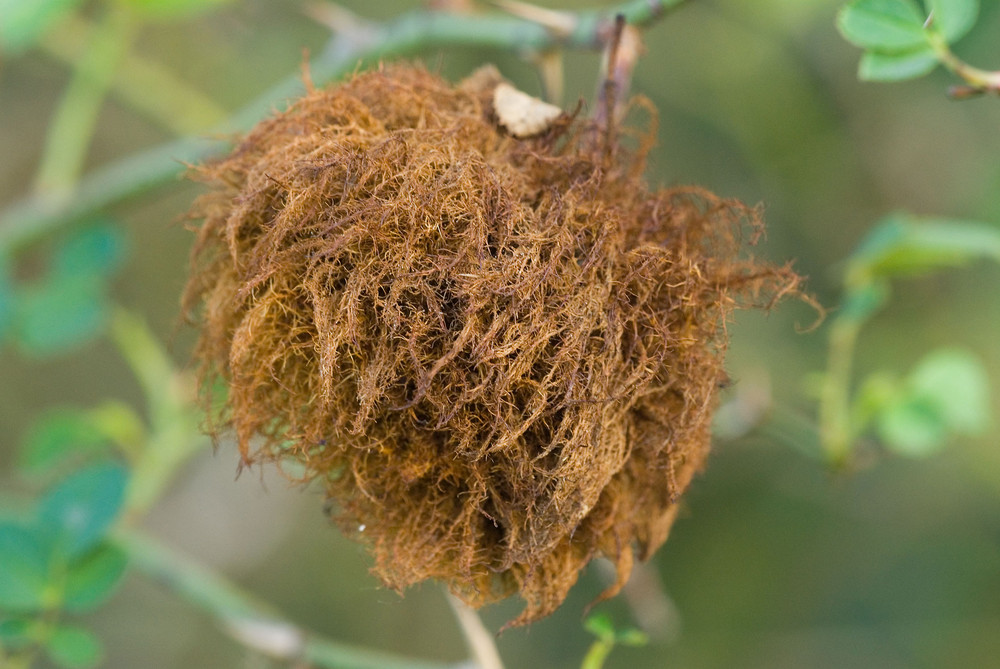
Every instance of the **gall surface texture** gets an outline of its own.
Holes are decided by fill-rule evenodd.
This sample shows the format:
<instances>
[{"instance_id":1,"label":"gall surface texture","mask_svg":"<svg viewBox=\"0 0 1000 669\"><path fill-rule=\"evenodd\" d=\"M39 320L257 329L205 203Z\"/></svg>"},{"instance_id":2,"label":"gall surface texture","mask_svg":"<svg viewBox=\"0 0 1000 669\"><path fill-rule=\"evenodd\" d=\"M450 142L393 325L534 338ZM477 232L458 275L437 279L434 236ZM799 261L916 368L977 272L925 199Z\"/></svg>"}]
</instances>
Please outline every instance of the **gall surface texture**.
<instances>
[{"instance_id":1,"label":"gall surface texture","mask_svg":"<svg viewBox=\"0 0 1000 669\"><path fill-rule=\"evenodd\" d=\"M234 431L245 463L297 461L306 479L326 487L329 512L346 534L370 546L376 575L396 590L433 577L475 607L518 592L526 604L515 624L532 621L555 610L590 559L604 555L617 566L618 589L629 576L634 557L647 558L665 541L680 497L705 460L717 391L724 381L725 320L735 306L765 305L798 287L792 271L751 260L740 242L760 229L754 210L696 188L652 189L643 181L644 153L608 145L603 133L564 116L537 138L516 139L497 124L482 76L455 87L420 68L395 65L307 95L285 112L256 126L229 156L194 171L210 188L191 213L199 221L185 308L201 333L196 351L205 392L221 378L229 390L211 429Z\"/></svg>"}]
</instances>

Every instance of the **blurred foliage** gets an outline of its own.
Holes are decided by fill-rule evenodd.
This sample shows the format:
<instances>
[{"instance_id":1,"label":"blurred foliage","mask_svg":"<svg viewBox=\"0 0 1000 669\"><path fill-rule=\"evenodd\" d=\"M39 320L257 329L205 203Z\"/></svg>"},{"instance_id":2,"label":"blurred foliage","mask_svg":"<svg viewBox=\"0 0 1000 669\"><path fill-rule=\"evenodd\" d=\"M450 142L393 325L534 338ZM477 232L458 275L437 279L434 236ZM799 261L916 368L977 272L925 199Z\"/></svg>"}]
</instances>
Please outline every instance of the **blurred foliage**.
<instances>
[{"instance_id":1,"label":"blurred foliage","mask_svg":"<svg viewBox=\"0 0 1000 669\"><path fill-rule=\"evenodd\" d=\"M645 646L648 642L648 636L638 629L628 628L621 630L616 630L610 617L606 614L596 614L587 618L584 622L584 627L597 638L584 658L581 669L601 669L615 645L636 646Z\"/></svg>"},{"instance_id":2,"label":"blurred foliage","mask_svg":"<svg viewBox=\"0 0 1000 669\"><path fill-rule=\"evenodd\" d=\"M634 87L661 110L653 180L702 182L716 191L768 204L769 242L760 252L776 259L794 257L830 316L814 335L794 333L803 312L785 306L766 320L747 317L732 325L730 420L710 469L696 484L671 540L652 564L665 583L627 592L581 624L578 612L607 585L596 570L586 573L564 608L532 629L507 632L498 642L508 666L594 667L833 667L990 666L1000 654L1000 569L1000 459L990 384L1000 370L997 265L974 260L1000 260L1000 140L995 99L956 103L942 99L940 64L963 81L953 97L1000 91L1000 76L966 64L996 61L1000 3L971 0L760 0L693 0L645 33L649 53L639 62ZM0 660L7 666L91 667L245 666L245 650L182 605L125 575L134 546L117 533L136 519L240 580L322 634L414 656L463 657L462 644L443 603L432 589L413 591L402 602L367 578L364 556L325 525L313 496L273 483L265 493L254 475L232 485L236 457L225 443L215 460L201 437L183 362L189 334L175 335L172 357L161 344L174 329L190 237L175 222L196 189L182 183L71 225L24 253L0 252L0 363L3 373L0 509ZM321 52L329 35L298 0L0 0L0 149L0 200L16 202L46 161L63 179L166 140L178 129L207 129L220 110L234 111L300 67L303 48ZM80 63L100 63L105 86L90 89L94 123L63 123L82 151L45 146L64 90L95 75ZM492 59L526 91L540 90L529 55L460 49L424 56L451 77ZM565 66L567 98L588 98L593 90L596 56L568 55ZM415 2L341 3L362 16L381 20L417 6ZM871 88L854 81L855 54L837 32L863 51L857 72L863 80L894 81L929 75L907 87ZM240 611L259 612L225 583L194 581ZM854 472L837 478L797 453L812 452ZM129 13L128 30L101 30L116 11ZM493 628L511 616L502 605L484 615ZM552 0L553 8L581 9L598 3ZM610 615L644 628L615 630ZM99 40L122 40L120 55Z\"/></svg>"},{"instance_id":3,"label":"blurred foliage","mask_svg":"<svg viewBox=\"0 0 1000 669\"><path fill-rule=\"evenodd\" d=\"M878 222L847 261L842 306L830 323L828 367L820 389L821 445L834 465L849 464L854 446L871 423L888 448L900 455L926 455L957 434L981 434L989 422L989 381L981 362L971 353L943 349L926 357L902 384L878 369L863 381L858 397L851 400L851 362L862 326L889 301L891 279L921 276L942 268L964 265L982 257L1000 262L1000 228L969 221L921 220L898 212Z\"/></svg>"},{"instance_id":4,"label":"blurred foliage","mask_svg":"<svg viewBox=\"0 0 1000 669\"><path fill-rule=\"evenodd\" d=\"M0 25L0 44L7 53L19 54L35 45L44 33L56 21L82 4L82 0L38 0L34 2L24 2L20 0L1 0L0 5L0 16L4 17Z\"/></svg>"},{"instance_id":5,"label":"blurred foliage","mask_svg":"<svg viewBox=\"0 0 1000 669\"><path fill-rule=\"evenodd\" d=\"M853 0L839 13L838 24L843 37L865 50L858 69L860 79L874 81L898 81L923 76L941 64L966 81L967 85L952 88L952 94L957 97L967 97L989 91L1000 94L1000 72L988 72L971 66L955 56L950 47L974 27L979 10L979 0L925 0L923 8L914 0Z\"/></svg>"},{"instance_id":6,"label":"blurred foliage","mask_svg":"<svg viewBox=\"0 0 1000 669\"><path fill-rule=\"evenodd\" d=\"M42 277L31 282L8 284L7 294L0 301L10 301L13 305L10 316L10 332L15 343L23 354L36 357L70 352L101 334L108 320L110 305L107 282L125 259L125 246L120 229L108 223L94 222L75 230L57 243L50 259L48 269Z\"/></svg>"},{"instance_id":7,"label":"blurred foliage","mask_svg":"<svg viewBox=\"0 0 1000 669\"><path fill-rule=\"evenodd\" d=\"M96 666L102 655L101 643L86 628L62 622L64 614L86 613L104 603L112 594L124 574L126 559L122 551L106 541L107 534L121 508L127 476L126 468L109 462L90 465L77 471L44 493L33 512L0 525L0 657L6 666L29 666L34 653L40 648L59 666L70 668Z\"/></svg>"}]
</instances>

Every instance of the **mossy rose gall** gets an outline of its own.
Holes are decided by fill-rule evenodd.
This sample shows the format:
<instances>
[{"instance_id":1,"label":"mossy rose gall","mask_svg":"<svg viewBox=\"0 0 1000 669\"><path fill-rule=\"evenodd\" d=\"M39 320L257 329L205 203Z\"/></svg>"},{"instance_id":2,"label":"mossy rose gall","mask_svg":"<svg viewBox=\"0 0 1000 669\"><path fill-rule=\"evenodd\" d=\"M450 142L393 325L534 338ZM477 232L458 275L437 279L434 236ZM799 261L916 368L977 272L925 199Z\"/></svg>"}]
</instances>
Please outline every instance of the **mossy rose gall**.
<instances>
[{"instance_id":1,"label":"mossy rose gall","mask_svg":"<svg viewBox=\"0 0 1000 669\"><path fill-rule=\"evenodd\" d=\"M515 623L530 622L555 610L590 559L603 555L616 564L620 588L636 557L647 559L665 540L683 491L705 460L725 347L724 321L735 306L761 304L796 289L798 278L788 269L755 262L741 250L741 234L760 226L754 210L696 188L652 189L643 181L644 153L596 144L588 122L550 115L536 136L519 138L497 121L492 85L479 76L455 88L421 68L403 65L381 69L309 95L252 130L228 157L194 171L210 188L193 207L197 236L185 303L200 332L196 353L206 394L220 376L228 388L225 408L212 429L233 429L246 463L296 460L307 479L326 487L331 515L346 533L371 547L376 575L396 589L433 577L474 606L519 592L527 605Z\"/></svg>"}]
</instances>

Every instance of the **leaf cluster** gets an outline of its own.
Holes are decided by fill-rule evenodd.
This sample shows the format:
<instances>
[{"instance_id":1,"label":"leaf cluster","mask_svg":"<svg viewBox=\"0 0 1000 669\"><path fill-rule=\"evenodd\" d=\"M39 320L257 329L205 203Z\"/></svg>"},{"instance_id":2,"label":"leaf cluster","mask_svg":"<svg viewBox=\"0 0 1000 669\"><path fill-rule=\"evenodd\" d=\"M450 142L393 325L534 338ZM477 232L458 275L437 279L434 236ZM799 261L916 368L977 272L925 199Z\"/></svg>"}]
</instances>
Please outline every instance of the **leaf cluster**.
<instances>
[{"instance_id":1,"label":"leaf cluster","mask_svg":"<svg viewBox=\"0 0 1000 669\"><path fill-rule=\"evenodd\" d=\"M981 258L1000 262L1000 231L994 226L972 221L920 218L897 212L878 222L848 260L844 281L844 300L831 325L831 367L824 380L830 393L837 384L844 386L837 393L825 395L826 410L841 400L845 405L843 411L826 414L843 425L827 424L826 435L838 435L839 443L827 443L828 454L837 459L847 456L845 452L865 432L873 430L888 449L904 456L925 456L935 452L956 436L982 434L990 424L990 384L981 361L969 352L947 347L929 353L902 380L879 370L863 380L857 393L848 401L846 366L859 331L888 301L893 280L926 275L943 268L963 266Z\"/></svg>"},{"instance_id":2,"label":"leaf cluster","mask_svg":"<svg viewBox=\"0 0 1000 669\"><path fill-rule=\"evenodd\" d=\"M920 77L930 72L941 62L942 52L967 34L975 23L979 8L979 0L925 0L922 4L915 0L854 0L844 7L838 17L837 25L845 39L865 50L859 66L859 77L864 80L879 81L894 81Z\"/></svg>"},{"instance_id":3,"label":"leaf cluster","mask_svg":"<svg viewBox=\"0 0 1000 669\"><path fill-rule=\"evenodd\" d=\"M35 357L65 353L93 339L105 330L111 310L108 292L111 278L121 265L126 255L126 243L120 228L105 219L88 223L56 243L46 263L47 267L40 277L33 280L16 280L11 262L0 256L0 341L11 340L22 353Z\"/></svg>"},{"instance_id":4,"label":"leaf cluster","mask_svg":"<svg viewBox=\"0 0 1000 669\"><path fill-rule=\"evenodd\" d=\"M61 621L65 614L77 614L91 611L109 598L122 578L127 560L121 550L108 542L107 535L122 506L127 480L126 468L113 462L106 461L80 469L49 489L31 512L0 522L0 660L30 655L40 648L58 665L70 669L96 666L101 656L100 642L88 630L75 624Z\"/></svg>"}]
</instances>

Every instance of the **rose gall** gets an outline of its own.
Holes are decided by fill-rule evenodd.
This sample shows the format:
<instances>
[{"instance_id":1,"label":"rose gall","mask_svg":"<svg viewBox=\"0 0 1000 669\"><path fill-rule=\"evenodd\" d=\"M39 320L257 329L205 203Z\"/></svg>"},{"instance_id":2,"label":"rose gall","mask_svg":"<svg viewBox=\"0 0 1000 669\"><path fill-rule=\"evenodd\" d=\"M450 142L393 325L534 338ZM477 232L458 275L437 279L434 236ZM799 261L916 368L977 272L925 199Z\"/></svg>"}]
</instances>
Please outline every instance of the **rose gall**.
<instances>
[{"instance_id":1,"label":"rose gall","mask_svg":"<svg viewBox=\"0 0 1000 669\"><path fill-rule=\"evenodd\" d=\"M381 68L308 95L251 130L230 155L193 171L209 188L192 210L197 239L183 305L200 332L195 353L207 402L218 379L226 383L226 400L210 431L234 430L245 463L297 461L303 478L325 486L329 512L346 534L370 547L377 576L396 590L433 577L475 607L518 592L527 605L513 624L532 622L559 607L584 566L598 555L609 558L617 568L616 592L628 578L634 558L647 559L665 540L684 491L705 460L726 345L725 320L736 306L766 305L798 288L793 271L748 259L740 239L761 227L756 211L698 188L651 189L642 178L646 152L599 146L588 122L562 117L536 137L518 139L496 122L490 94L497 81L479 76L455 88L421 68L405 65Z\"/></svg>"}]
</instances>

